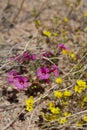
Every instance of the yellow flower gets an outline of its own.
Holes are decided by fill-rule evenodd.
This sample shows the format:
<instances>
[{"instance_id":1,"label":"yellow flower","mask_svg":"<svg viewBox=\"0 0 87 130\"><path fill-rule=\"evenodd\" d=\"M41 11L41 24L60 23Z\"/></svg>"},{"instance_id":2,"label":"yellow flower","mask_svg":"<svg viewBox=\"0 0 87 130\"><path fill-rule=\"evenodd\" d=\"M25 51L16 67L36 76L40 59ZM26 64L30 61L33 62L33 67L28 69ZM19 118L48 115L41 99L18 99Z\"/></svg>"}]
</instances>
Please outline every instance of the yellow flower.
<instances>
[{"instance_id":1,"label":"yellow flower","mask_svg":"<svg viewBox=\"0 0 87 130\"><path fill-rule=\"evenodd\" d=\"M81 104L82 109L83 108L85 103L82 101Z\"/></svg>"},{"instance_id":2,"label":"yellow flower","mask_svg":"<svg viewBox=\"0 0 87 130\"><path fill-rule=\"evenodd\" d=\"M57 77L55 82L59 84L62 84L63 80L62 82L62 78L58 77L58 79Z\"/></svg>"},{"instance_id":3,"label":"yellow flower","mask_svg":"<svg viewBox=\"0 0 87 130\"><path fill-rule=\"evenodd\" d=\"M63 100L62 101L63 106L64 105L68 105L68 102Z\"/></svg>"},{"instance_id":4,"label":"yellow flower","mask_svg":"<svg viewBox=\"0 0 87 130\"><path fill-rule=\"evenodd\" d=\"M65 29L62 29L61 32L63 35L67 35L65 34L67 33Z\"/></svg>"},{"instance_id":5,"label":"yellow flower","mask_svg":"<svg viewBox=\"0 0 87 130\"><path fill-rule=\"evenodd\" d=\"M56 107L53 107L51 110L52 113L55 114L59 114L60 112L60 108Z\"/></svg>"},{"instance_id":6,"label":"yellow flower","mask_svg":"<svg viewBox=\"0 0 87 130\"><path fill-rule=\"evenodd\" d=\"M54 92L54 96L58 98L61 98L63 94L61 94L63 93L57 90Z\"/></svg>"},{"instance_id":7,"label":"yellow flower","mask_svg":"<svg viewBox=\"0 0 87 130\"><path fill-rule=\"evenodd\" d=\"M87 27L86 28L85 26L84 31L87 32Z\"/></svg>"},{"instance_id":8,"label":"yellow flower","mask_svg":"<svg viewBox=\"0 0 87 130\"><path fill-rule=\"evenodd\" d=\"M62 51L63 54L68 55L69 53L69 51L64 49Z\"/></svg>"},{"instance_id":9,"label":"yellow flower","mask_svg":"<svg viewBox=\"0 0 87 130\"><path fill-rule=\"evenodd\" d=\"M87 86L86 85L86 82L82 80L78 80L77 82L78 86L83 87Z\"/></svg>"},{"instance_id":10,"label":"yellow flower","mask_svg":"<svg viewBox=\"0 0 87 130\"><path fill-rule=\"evenodd\" d=\"M83 89L83 88L77 85L74 87L75 92L82 93Z\"/></svg>"},{"instance_id":11,"label":"yellow flower","mask_svg":"<svg viewBox=\"0 0 87 130\"><path fill-rule=\"evenodd\" d=\"M34 98L31 96L30 98L26 100L26 110L30 112L31 111L33 110Z\"/></svg>"},{"instance_id":12,"label":"yellow flower","mask_svg":"<svg viewBox=\"0 0 87 130\"><path fill-rule=\"evenodd\" d=\"M46 121L53 121L57 119L58 119L58 115L53 115L55 114L49 115L42 113L43 119L44 117Z\"/></svg>"},{"instance_id":13,"label":"yellow flower","mask_svg":"<svg viewBox=\"0 0 87 130\"><path fill-rule=\"evenodd\" d=\"M82 126L82 122L77 122L76 125L77 127L81 127Z\"/></svg>"},{"instance_id":14,"label":"yellow flower","mask_svg":"<svg viewBox=\"0 0 87 130\"><path fill-rule=\"evenodd\" d=\"M58 35L58 33L54 33L53 31L52 36L53 36L57 37Z\"/></svg>"},{"instance_id":15,"label":"yellow flower","mask_svg":"<svg viewBox=\"0 0 87 130\"><path fill-rule=\"evenodd\" d=\"M87 97L86 95L83 99L83 102L87 102Z\"/></svg>"},{"instance_id":16,"label":"yellow flower","mask_svg":"<svg viewBox=\"0 0 87 130\"><path fill-rule=\"evenodd\" d=\"M87 122L87 115L84 115L83 118L84 121Z\"/></svg>"},{"instance_id":17,"label":"yellow flower","mask_svg":"<svg viewBox=\"0 0 87 130\"><path fill-rule=\"evenodd\" d=\"M74 61L75 59L76 58L74 53L70 53L70 56Z\"/></svg>"},{"instance_id":18,"label":"yellow flower","mask_svg":"<svg viewBox=\"0 0 87 130\"><path fill-rule=\"evenodd\" d=\"M30 106L26 106L26 110L29 112L33 110L33 108L30 104Z\"/></svg>"},{"instance_id":19,"label":"yellow flower","mask_svg":"<svg viewBox=\"0 0 87 130\"><path fill-rule=\"evenodd\" d=\"M86 82L82 80L78 80L77 83L77 84L74 88L75 92L81 93L84 89L87 89L87 87Z\"/></svg>"},{"instance_id":20,"label":"yellow flower","mask_svg":"<svg viewBox=\"0 0 87 130\"><path fill-rule=\"evenodd\" d=\"M64 124L68 121L67 120L64 116L63 118L61 118L58 122L62 124Z\"/></svg>"},{"instance_id":21,"label":"yellow flower","mask_svg":"<svg viewBox=\"0 0 87 130\"><path fill-rule=\"evenodd\" d=\"M68 1L66 1L66 5L69 6L70 6L70 2Z\"/></svg>"},{"instance_id":22,"label":"yellow flower","mask_svg":"<svg viewBox=\"0 0 87 130\"><path fill-rule=\"evenodd\" d=\"M66 17L64 17L64 22L68 23L67 22L70 20Z\"/></svg>"},{"instance_id":23,"label":"yellow flower","mask_svg":"<svg viewBox=\"0 0 87 130\"><path fill-rule=\"evenodd\" d=\"M36 20L35 23L37 28L39 28L41 24L41 21L40 20Z\"/></svg>"},{"instance_id":24,"label":"yellow flower","mask_svg":"<svg viewBox=\"0 0 87 130\"><path fill-rule=\"evenodd\" d=\"M85 12L84 15L84 17L87 17L87 12Z\"/></svg>"},{"instance_id":25,"label":"yellow flower","mask_svg":"<svg viewBox=\"0 0 87 130\"><path fill-rule=\"evenodd\" d=\"M52 102L51 101L48 105L49 110L50 110L55 107L55 104Z\"/></svg>"},{"instance_id":26,"label":"yellow flower","mask_svg":"<svg viewBox=\"0 0 87 130\"><path fill-rule=\"evenodd\" d=\"M71 114L72 113L64 112L63 114L66 118L66 116L70 116Z\"/></svg>"},{"instance_id":27,"label":"yellow flower","mask_svg":"<svg viewBox=\"0 0 87 130\"><path fill-rule=\"evenodd\" d=\"M65 90L63 94L64 94L64 96L68 97L72 95L72 92L69 90Z\"/></svg>"},{"instance_id":28,"label":"yellow flower","mask_svg":"<svg viewBox=\"0 0 87 130\"><path fill-rule=\"evenodd\" d=\"M43 36L44 34L45 36L50 37L51 36L51 32L49 31L44 30L43 32Z\"/></svg>"}]
</instances>

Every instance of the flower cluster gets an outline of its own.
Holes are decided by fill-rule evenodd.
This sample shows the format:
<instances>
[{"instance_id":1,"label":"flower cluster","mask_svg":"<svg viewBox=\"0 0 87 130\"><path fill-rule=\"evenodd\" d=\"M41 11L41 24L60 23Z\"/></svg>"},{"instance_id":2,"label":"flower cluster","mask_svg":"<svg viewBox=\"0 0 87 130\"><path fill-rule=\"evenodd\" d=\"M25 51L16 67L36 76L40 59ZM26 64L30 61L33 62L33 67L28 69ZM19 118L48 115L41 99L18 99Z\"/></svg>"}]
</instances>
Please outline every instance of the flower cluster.
<instances>
[{"instance_id":1,"label":"flower cluster","mask_svg":"<svg viewBox=\"0 0 87 130\"><path fill-rule=\"evenodd\" d=\"M63 95L63 93L57 90L54 92L54 96L58 98L61 98Z\"/></svg>"},{"instance_id":2,"label":"flower cluster","mask_svg":"<svg viewBox=\"0 0 87 130\"><path fill-rule=\"evenodd\" d=\"M52 114L59 114L60 112L60 108L59 107L55 107L55 104L51 102L50 104L49 102L49 106L48 106L50 111L51 111Z\"/></svg>"},{"instance_id":3,"label":"flower cluster","mask_svg":"<svg viewBox=\"0 0 87 130\"><path fill-rule=\"evenodd\" d=\"M62 78L58 77L57 77L55 81L57 84L62 84L63 80L62 82Z\"/></svg>"},{"instance_id":4,"label":"flower cluster","mask_svg":"<svg viewBox=\"0 0 87 130\"><path fill-rule=\"evenodd\" d=\"M43 56L49 58L53 56L52 52L48 51L50 52L42 52L41 54L42 58Z\"/></svg>"},{"instance_id":5,"label":"flower cluster","mask_svg":"<svg viewBox=\"0 0 87 130\"><path fill-rule=\"evenodd\" d=\"M45 79L49 79L50 75L49 71L50 73L50 71L48 67L40 67L37 71L37 75L41 80Z\"/></svg>"},{"instance_id":6,"label":"flower cluster","mask_svg":"<svg viewBox=\"0 0 87 130\"><path fill-rule=\"evenodd\" d=\"M16 87L20 90L22 90L27 87L28 87L28 81L27 77L23 76L19 76L21 75L15 70L11 70L8 74L8 82L14 85L16 86L14 87Z\"/></svg>"},{"instance_id":7,"label":"flower cluster","mask_svg":"<svg viewBox=\"0 0 87 130\"><path fill-rule=\"evenodd\" d=\"M85 81L81 80L78 80L76 83L76 85L74 87L75 92L80 93L82 93L83 90L87 89L87 85Z\"/></svg>"},{"instance_id":8,"label":"flower cluster","mask_svg":"<svg viewBox=\"0 0 87 130\"><path fill-rule=\"evenodd\" d=\"M59 53L62 52L62 54L69 55L69 57L73 60L77 59L76 58L75 54L72 52L68 50L70 49L63 44L58 44L59 52Z\"/></svg>"},{"instance_id":9,"label":"flower cluster","mask_svg":"<svg viewBox=\"0 0 87 130\"><path fill-rule=\"evenodd\" d=\"M66 117L63 117L61 118L57 121L61 124L65 124L67 121Z\"/></svg>"},{"instance_id":10,"label":"flower cluster","mask_svg":"<svg viewBox=\"0 0 87 130\"><path fill-rule=\"evenodd\" d=\"M69 20L67 17L64 17L64 21L66 24Z\"/></svg>"},{"instance_id":11,"label":"flower cluster","mask_svg":"<svg viewBox=\"0 0 87 130\"><path fill-rule=\"evenodd\" d=\"M29 60L35 61L37 59L36 54L32 54L27 51L25 52L21 55L17 55L10 58L12 60L16 60L20 62L31 61Z\"/></svg>"},{"instance_id":12,"label":"flower cluster","mask_svg":"<svg viewBox=\"0 0 87 130\"><path fill-rule=\"evenodd\" d=\"M55 91L54 92L54 96L57 98L65 97L69 97L73 94L72 93L70 90L66 90L63 92L57 90Z\"/></svg>"},{"instance_id":13,"label":"flower cluster","mask_svg":"<svg viewBox=\"0 0 87 130\"><path fill-rule=\"evenodd\" d=\"M44 35L48 37L51 37L51 32L46 30L44 30L43 32L43 36Z\"/></svg>"},{"instance_id":14,"label":"flower cluster","mask_svg":"<svg viewBox=\"0 0 87 130\"><path fill-rule=\"evenodd\" d=\"M44 114L43 113L43 117L48 121L50 121L55 120L59 122L57 123L64 124L67 122L67 118L71 116L71 113L67 111L63 112L62 112L58 106L57 108L53 102L51 102L48 104L48 108L50 111L52 113L48 115Z\"/></svg>"},{"instance_id":15,"label":"flower cluster","mask_svg":"<svg viewBox=\"0 0 87 130\"><path fill-rule=\"evenodd\" d=\"M34 100L35 99L31 96L30 98L26 100L26 110L29 112L33 110Z\"/></svg>"},{"instance_id":16,"label":"flower cluster","mask_svg":"<svg viewBox=\"0 0 87 130\"><path fill-rule=\"evenodd\" d=\"M45 80L49 79L51 73L52 73L56 76L58 76L59 72L59 70L57 66L55 65L53 65L51 69L48 67L40 67L37 71L37 76L38 76L40 80Z\"/></svg>"},{"instance_id":17,"label":"flower cluster","mask_svg":"<svg viewBox=\"0 0 87 130\"><path fill-rule=\"evenodd\" d=\"M67 47L63 44L58 44L59 52L62 52L64 54L68 54L69 53L68 48L69 47Z\"/></svg>"},{"instance_id":18,"label":"flower cluster","mask_svg":"<svg viewBox=\"0 0 87 130\"><path fill-rule=\"evenodd\" d=\"M84 115L83 117L83 121L87 122L87 115Z\"/></svg>"}]
</instances>

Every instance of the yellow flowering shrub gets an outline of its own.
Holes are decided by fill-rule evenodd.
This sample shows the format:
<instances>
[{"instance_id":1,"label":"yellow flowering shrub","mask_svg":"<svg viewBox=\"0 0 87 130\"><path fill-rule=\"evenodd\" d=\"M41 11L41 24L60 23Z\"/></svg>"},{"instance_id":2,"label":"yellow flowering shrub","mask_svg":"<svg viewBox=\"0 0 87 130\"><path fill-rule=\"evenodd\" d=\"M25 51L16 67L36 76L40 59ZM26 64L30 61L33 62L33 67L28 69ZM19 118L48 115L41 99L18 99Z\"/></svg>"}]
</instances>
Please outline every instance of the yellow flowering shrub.
<instances>
[{"instance_id":1,"label":"yellow flowering shrub","mask_svg":"<svg viewBox=\"0 0 87 130\"><path fill-rule=\"evenodd\" d=\"M58 98L61 98L63 96L62 92L61 92L57 90L54 92L54 96Z\"/></svg>"},{"instance_id":2,"label":"yellow flowering shrub","mask_svg":"<svg viewBox=\"0 0 87 130\"><path fill-rule=\"evenodd\" d=\"M74 86L74 88L75 92L82 93L83 90L86 89L87 89L87 86L85 81L81 80L77 80L76 84L77 83L78 84Z\"/></svg>"},{"instance_id":3,"label":"yellow flowering shrub","mask_svg":"<svg viewBox=\"0 0 87 130\"><path fill-rule=\"evenodd\" d=\"M64 17L64 22L68 23L67 22L70 20L66 17Z\"/></svg>"},{"instance_id":4,"label":"yellow flowering shrub","mask_svg":"<svg viewBox=\"0 0 87 130\"><path fill-rule=\"evenodd\" d=\"M68 102L63 99L62 100L62 104L64 105L68 105Z\"/></svg>"},{"instance_id":5,"label":"yellow flowering shrub","mask_svg":"<svg viewBox=\"0 0 87 130\"><path fill-rule=\"evenodd\" d=\"M30 98L26 100L26 110L30 112L31 111L33 110L34 98L31 96Z\"/></svg>"},{"instance_id":6,"label":"yellow flowering shrub","mask_svg":"<svg viewBox=\"0 0 87 130\"><path fill-rule=\"evenodd\" d=\"M75 124L77 127L82 127L82 123L83 122L79 121Z\"/></svg>"},{"instance_id":7,"label":"yellow flowering shrub","mask_svg":"<svg viewBox=\"0 0 87 130\"><path fill-rule=\"evenodd\" d=\"M69 53L69 51L64 49L62 50L62 54L68 55Z\"/></svg>"},{"instance_id":8,"label":"yellow flowering shrub","mask_svg":"<svg viewBox=\"0 0 87 130\"><path fill-rule=\"evenodd\" d=\"M72 92L69 90L65 90L63 94L65 97L68 97L72 95Z\"/></svg>"},{"instance_id":9,"label":"yellow flowering shrub","mask_svg":"<svg viewBox=\"0 0 87 130\"><path fill-rule=\"evenodd\" d=\"M44 34L45 36L50 37L51 36L51 32L49 31L44 30L43 32L43 36Z\"/></svg>"},{"instance_id":10,"label":"yellow flowering shrub","mask_svg":"<svg viewBox=\"0 0 87 130\"><path fill-rule=\"evenodd\" d=\"M57 121L61 124L65 124L67 121L66 117L64 117L58 120L60 121Z\"/></svg>"},{"instance_id":11,"label":"yellow flowering shrub","mask_svg":"<svg viewBox=\"0 0 87 130\"><path fill-rule=\"evenodd\" d=\"M85 12L84 15L84 17L87 17L87 12Z\"/></svg>"},{"instance_id":12,"label":"yellow flowering shrub","mask_svg":"<svg viewBox=\"0 0 87 130\"><path fill-rule=\"evenodd\" d=\"M74 88L75 92L80 93L82 93L83 89L83 88L77 85L75 85Z\"/></svg>"},{"instance_id":13,"label":"yellow flowering shrub","mask_svg":"<svg viewBox=\"0 0 87 130\"><path fill-rule=\"evenodd\" d=\"M67 0L66 3L67 6L70 6L70 2Z\"/></svg>"},{"instance_id":14,"label":"yellow flowering shrub","mask_svg":"<svg viewBox=\"0 0 87 130\"><path fill-rule=\"evenodd\" d=\"M51 111L50 109L51 113L55 114L59 114L60 112L60 108L58 107L53 107L52 109L51 107Z\"/></svg>"},{"instance_id":15,"label":"yellow flowering shrub","mask_svg":"<svg viewBox=\"0 0 87 130\"><path fill-rule=\"evenodd\" d=\"M84 31L87 32L87 27L86 28L85 26Z\"/></svg>"},{"instance_id":16,"label":"yellow flowering shrub","mask_svg":"<svg viewBox=\"0 0 87 130\"><path fill-rule=\"evenodd\" d=\"M87 102L87 97L86 95L83 99L83 102Z\"/></svg>"},{"instance_id":17,"label":"yellow flowering shrub","mask_svg":"<svg viewBox=\"0 0 87 130\"><path fill-rule=\"evenodd\" d=\"M75 60L76 58L74 53L70 53L69 56L70 54L71 59Z\"/></svg>"},{"instance_id":18,"label":"yellow flowering shrub","mask_svg":"<svg viewBox=\"0 0 87 130\"><path fill-rule=\"evenodd\" d=\"M37 28L39 28L41 24L41 21L40 20L36 20L35 23Z\"/></svg>"},{"instance_id":19,"label":"yellow flowering shrub","mask_svg":"<svg viewBox=\"0 0 87 130\"><path fill-rule=\"evenodd\" d=\"M83 117L83 121L87 122L87 115L84 115Z\"/></svg>"},{"instance_id":20,"label":"yellow flowering shrub","mask_svg":"<svg viewBox=\"0 0 87 130\"><path fill-rule=\"evenodd\" d=\"M53 121L58 119L59 118L58 115L53 114L49 115L48 115L44 113L42 113L42 117L47 121Z\"/></svg>"},{"instance_id":21,"label":"yellow flowering shrub","mask_svg":"<svg viewBox=\"0 0 87 130\"><path fill-rule=\"evenodd\" d=\"M77 85L81 86L79 87L84 87L85 89L86 85L86 82L82 80L77 80Z\"/></svg>"},{"instance_id":22,"label":"yellow flowering shrub","mask_svg":"<svg viewBox=\"0 0 87 130\"><path fill-rule=\"evenodd\" d=\"M52 102L51 101L48 105L48 109L50 110L55 107L55 104Z\"/></svg>"},{"instance_id":23,"label":"yellow flowering shrub","mask_svg":"<svg viewBox=\"0 0 87 130\"><path fill-rule=\"evenodd\" d=\"M63 114L66 118L66 116L70 116L72 114L68 112L64 112Z\"/></svg>"},{"instance_id":24,"label":"yellow flowering shrub","mask_svg":"<svg viewBox=\"0 0 87 130\"><path fill-rule=\"evenodd\" d=\"M58 35L58 33L54 33L53 31L52 36L53 36L57 37Z\"/></svg>"},{"instance_id":25,"label":"yellow flowering shrub","mask_svg":"<svg viewBox=\"0 0 87 130\"><path fill-rule=\"evenodd\" d=\"M63 80L62 82L62 78L58 77L59 78L56 78L55 82L59 84L62 84Z\"/></svg>"}]
</instances>

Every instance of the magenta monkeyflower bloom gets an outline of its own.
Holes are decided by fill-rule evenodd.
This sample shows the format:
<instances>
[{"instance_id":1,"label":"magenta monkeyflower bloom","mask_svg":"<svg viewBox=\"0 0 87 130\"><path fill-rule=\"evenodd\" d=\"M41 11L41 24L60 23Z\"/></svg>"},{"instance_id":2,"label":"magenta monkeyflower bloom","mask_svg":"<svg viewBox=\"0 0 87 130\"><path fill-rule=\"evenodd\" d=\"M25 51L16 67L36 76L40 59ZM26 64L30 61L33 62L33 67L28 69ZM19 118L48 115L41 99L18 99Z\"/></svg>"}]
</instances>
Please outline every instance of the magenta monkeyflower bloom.
<instances>
[{"instance_id":1,"label":"magenta monkeyflower bloom","mask_svg":"<svg viewBox=\"0 0 87 130\"><path fill-rule=\"evenodd\" d=\"M36 54L31 54L28 52L24 52L23 55L22 59L25 61L26 60L36 60L37 58L36 59Z\"/></svg>"},{"instance_id":2,"label":"magenta monkeyflower bloom","mask_svg":"<svg viewBox=\"0 0 87 130\"><path fill-rule=\"evenodd\" d=\"M60 53L62 50L68 50L68 46L67 48L64 44L58 44L59 49Z\"/></svg>"},{"instance_id":3,"label":"magenta monkeyflower bloom","mask_svg":"<svg viewBox=\"0 0 87 130\"><path fill-rule=\"evenodd\" d=\"M51 71L52 72L53 72L55 76L58 76L59 74L59 68L55 65L53 65Z\"/></svg>"},{"instance_id":4,"label":"magenta monkeyflower bloom","mask_svg":"<svg viewBox=\"0 0 87 130\"><path fill-rule=\"evenodd\" d=\"M14 81L14 79L18 77L19 73L14 70L11 70L8 74L8 81L9 83L13 83Z\"/></svg>"},{"instance_id":5,"label":"magenta monkeyflower bloom","mask_svg":"<svg viewBox=\"0 0 87 130\"><path fill-rule=\"evenodd\" d=\"M35 60L37 59L36 54L31 54L31 58L30 59L34 61Z\"/></svg>"},{"instance_id":6,"label":"magenta monkeyflower bloom","mask_svg":"<svg viewBox=\"0 0 87 130\"><path fill-rule=\"evenodd\" d=\"M42 52L41 55L42 56L50 58L53 54L50 52Z\"/></svg>"},{"instance_id":7,"label":"magenta monkeyflower bloom","mask_svg":"<svg viewBox=\"0 0 87 130\"><path fill-rule=\"evenodd\" d=\"M22 90L27 87L28 87L28 79L26 77L22 76L18 77L14 79L14 83L13 83L18 89Z\"/></svg>"},{"instance_id":8,"label":"magenta monkeyflower bloom","mask_svg":"<svg viewBox=\"0 0 87 130\"><path fill-rule=\"evenodd\" d=\"M44 80L43 79L47 80L45 79L49 79L50 75L50 73L49 75L50 71L48 67L44 68L46 67L40 67L37 71L37 75L40 79Z\"/></svg>"},{"instance_id":9,"label":"magenta monkeyflower bloom","mask_svg":"<svg viewBox=\"0 0 87 130\"><path fill-rule=\"evenodd\" d=\"M20 62L22 62L30 60L36 60L36 54L30 54L30 53L26 51L26 53L25 51L22 55L18 55L10 57L11 60L16 60Z\"/></svg>"},{"instance_id":10,"label":"magenta monkeyflower bloom","mask_svg":"<svg viewBox=\"0 0 87 130\"><path fill-rule=\"evenodd\" d=\"M20 76L19 73L14 70L11 70L8 74L8 82L13 84L14 85L19 89L22 90L27 87L28 87L28 79L24 76Z\"/></svg>"},{"instance_id":11,"label":"magenta monkeyflower bloom","mask_svg":"<svg viewBox=\"0 0 87 130\"><path fill-rule=\"evenodd\" d=\"M24 52L22 57L20 58L26 59L30 59L30 56L29 52L25 51L27 52Z\"/></svg>"}]
</instances>

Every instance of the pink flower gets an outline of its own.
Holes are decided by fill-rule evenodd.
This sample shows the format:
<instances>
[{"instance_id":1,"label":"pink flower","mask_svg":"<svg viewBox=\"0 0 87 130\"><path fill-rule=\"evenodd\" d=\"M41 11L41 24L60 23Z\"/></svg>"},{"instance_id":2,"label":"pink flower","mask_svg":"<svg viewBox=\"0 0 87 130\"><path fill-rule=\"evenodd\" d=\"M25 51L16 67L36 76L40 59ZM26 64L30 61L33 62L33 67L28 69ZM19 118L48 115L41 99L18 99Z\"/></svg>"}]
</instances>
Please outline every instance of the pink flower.
<instances>
[{"instance_id":1,"label":"pink flower","mask_svg":"<svg viewBox=\"0 0 87 130\"><path fill-rule=\"evenodd\" d=\"M8 81L9 83L13 83L14 81L14 79L18 77L19 73L14 70L11 70L8 74Z\"/></svg>"},{"instance_id":2,"label":"pink flower","mask_svg":"<svg viewBox=\"0 0 87 130\"><path fill-rule=\"evenodd\" d=\"M30 54L30 53L26 51L26 53L25 51L22 55L18 55L10 57L10 60L16 60L20 62L25 62L26 61L33 60L33 61L37 59L36 56L36 54Z\"/></svg>"},{"instance_id":3,"label":"pink flower","mask_svg":"<svg viewBox=\"0 0 87 130\"><path fill-rule=\"evenodd\" d=\"M8 82L12 84L19 89L22 90L27 87L28 87L28 81L27 77L23 76L20 76L19 73L14 70L11 70L8 74Z\"/></svg>"},{"instance_id":4,"label":"pink flower","mask_svg":"<svg viewBox=\"0 0 87 130\"><path fill-rule=\"evenodd\" d=\"M28 87L28 79L26 77L22 76L21 76L17 78L16 77L13 84L19 89L22 90L27 87Z\"/></svg>"},{"instance_id":5,"label":"pink flower","mask_svg":"<svg viewBox=\"0 0 87 130\"><path fill-rule=\"evenodd\" d=\"M46 67L40 67L37 71L37 75L41 80L46 79L44 80L49 79L50 75L50 73L49 75L50 71L48 67L44 68Z\"/></svg>"},{"instance_id":6,"label":"pink flower","mask_svg":"<svg viewBox=\"0 0 87 130\"><path fill-rule=\"evenodd\" d=\"M59 50L60 53L62 50L68 50L68 46L67 48L64 44L58 44Z\"/></svg>"},{"instance_id":7,"label":"pink flower","mask_svg":"<svg viewBox=\"0 0 87 130\"><path fill-rule=\"evenodd\" d=\"M55 65L53 65L51 71L52 72L53 72L55 76L58 76L59 74L59 68Z\"/></svg>"},{"instance_id":8,"label":"pink flower","mask_svg":"<svg viewBox=\"0 0 87 130\"><path fill-rule=\"evenodd\" d=\"M36 54L31 54L31 58L30 59L34 61L35 60L37 59Z\"/></svg>"},{"instance_id":9,"label":"pink flower","mask_svg":"<svg viewBox=\"0 0 87 130\"><path fill-rule=\"evenodd\" d=\"M43 52L42 51L41 56L48 57L49 58L53 55L52 52Z\"/></svg>"},{"instance_id":10,"label":"pink flower","mask_svg":"<svg viewBox=\"0 0 87 130\"><path fill-rule=\"evenodd\" d=\"M27 52L24 52L21 58L24 60L29 60L31 58L29 52L25 51Z\"/></svg>"}]
</instances>

